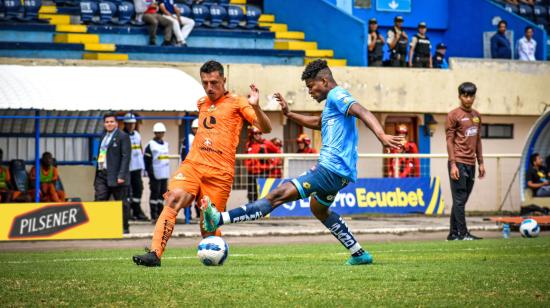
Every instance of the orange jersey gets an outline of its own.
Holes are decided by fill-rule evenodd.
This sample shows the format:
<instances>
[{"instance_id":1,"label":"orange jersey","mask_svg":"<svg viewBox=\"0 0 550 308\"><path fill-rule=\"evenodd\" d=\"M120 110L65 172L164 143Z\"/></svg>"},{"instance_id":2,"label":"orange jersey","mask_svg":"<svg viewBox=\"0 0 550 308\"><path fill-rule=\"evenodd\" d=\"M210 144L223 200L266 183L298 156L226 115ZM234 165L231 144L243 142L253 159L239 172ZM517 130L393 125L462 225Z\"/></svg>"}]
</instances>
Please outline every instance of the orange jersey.
<instances>
[{"instance_id":1,"label":"orange jersey","mask_svg":"<svg viewBox=\"0 0 550 308\"><path fill-rule=\"evenodd\" d=\"M256 116L254 110L249 104L246 98L227 92L215 102L211 102L207 96L202 98L198 101L199 119L199 127L194 139L194 141L186 160L188 160L220 169L234 174L234 167L236 150L239 142L239 139L244 119L252 125L256 120Z\"/></svg>"}]
</instances>

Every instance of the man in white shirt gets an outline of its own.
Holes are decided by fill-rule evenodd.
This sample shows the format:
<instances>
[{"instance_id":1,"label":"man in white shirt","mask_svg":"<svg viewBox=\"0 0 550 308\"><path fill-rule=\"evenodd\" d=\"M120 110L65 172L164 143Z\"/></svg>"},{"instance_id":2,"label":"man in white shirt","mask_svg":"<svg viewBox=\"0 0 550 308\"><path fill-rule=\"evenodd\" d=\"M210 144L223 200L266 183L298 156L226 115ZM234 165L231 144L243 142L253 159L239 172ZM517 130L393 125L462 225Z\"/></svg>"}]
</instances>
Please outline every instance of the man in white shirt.
<instances>
[{"instance_id":1,"label":"man in white shirt","mask_svg":"<svg viewBox=\"0 0 550 308\"><path fill-rule=\"evenodd\" d=\"M533 29L531 26L527 26L524 33L524 37L519 40L517 46L519 59L523 61L536 61L535 54L537 42L533 38Z\"/></svg>"}]
</instances>

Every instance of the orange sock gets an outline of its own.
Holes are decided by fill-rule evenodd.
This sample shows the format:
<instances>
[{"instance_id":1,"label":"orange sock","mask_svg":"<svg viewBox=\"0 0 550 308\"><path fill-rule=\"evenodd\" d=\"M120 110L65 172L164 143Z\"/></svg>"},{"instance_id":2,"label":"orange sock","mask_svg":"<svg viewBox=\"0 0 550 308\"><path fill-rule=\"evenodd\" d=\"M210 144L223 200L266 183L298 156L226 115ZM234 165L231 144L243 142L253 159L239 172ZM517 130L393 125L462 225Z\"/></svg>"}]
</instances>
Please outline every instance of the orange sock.
<instances>
[{"instance_id":1,"label":"orange sock","mask_svg":"<svg viewBox=\"0 0 550 308\"><path fill-rule=\"evenodd\" d=\"M172 234L176 221L177 211L168 206L164 206L163 210L157 220L153 237L151 248L151 250L155 252L160 259L164 251L168 241Z\"/></svg>"}]
</instances>

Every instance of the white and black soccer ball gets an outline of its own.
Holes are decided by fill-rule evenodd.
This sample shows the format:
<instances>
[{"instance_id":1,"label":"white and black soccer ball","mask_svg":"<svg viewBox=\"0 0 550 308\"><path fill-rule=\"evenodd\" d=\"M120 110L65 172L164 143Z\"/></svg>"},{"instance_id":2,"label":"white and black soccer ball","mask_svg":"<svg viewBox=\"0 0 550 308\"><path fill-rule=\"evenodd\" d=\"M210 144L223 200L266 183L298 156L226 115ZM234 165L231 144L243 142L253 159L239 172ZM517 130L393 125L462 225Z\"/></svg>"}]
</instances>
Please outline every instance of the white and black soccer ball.
<instances>
[{"instance_id":1,"label":"white and black soccer ball","mask_svg":"<svg viewBox=\"0 0 550 308\"><path fill-rule=\"evenodd\" d=\"M540 231L540 227L535 219L526 219L524 220L523 220L520 226L520 232L523 238L524 237L531 238L536 237L539 235Z\"/></svg>"},{"instance_id":2,"label":"white and black soccer ball","mask_svg":"<svg viewBox=\"0 0 550 308\"><path fill-rule=\"evenodd\" d=\"M214 266L223 265L228 255L228 246L224 239L220 237L216 236L210 236L205 238L199 243L198 248L197 255L199 259L204 265L209 266Z\"/></svg>"}]
</instances>

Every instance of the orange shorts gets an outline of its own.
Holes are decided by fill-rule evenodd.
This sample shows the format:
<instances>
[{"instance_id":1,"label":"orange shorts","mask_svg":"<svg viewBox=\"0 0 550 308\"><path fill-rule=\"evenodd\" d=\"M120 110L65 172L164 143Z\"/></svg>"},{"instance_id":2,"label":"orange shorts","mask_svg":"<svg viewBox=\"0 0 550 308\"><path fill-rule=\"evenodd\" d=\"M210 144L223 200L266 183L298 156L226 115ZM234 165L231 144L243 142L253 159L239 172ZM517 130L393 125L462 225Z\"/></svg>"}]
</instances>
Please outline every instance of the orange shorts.
<instances>
[{"instance_id":1,"label":"orange shorts","mask_svg":"<svg viewBox=\"0 0 550 308\"><path fill-rule=\"evenodd\" d=\"M231 191L231 187L233 182L233 174L210 166L191 161L186 160L180 164L178 170L172 176L168 185L168 190L179 188L195 196L198 201L206 194L219 211L223 212L226 208L226 204Z\"/></svg>"}]
</instances>

